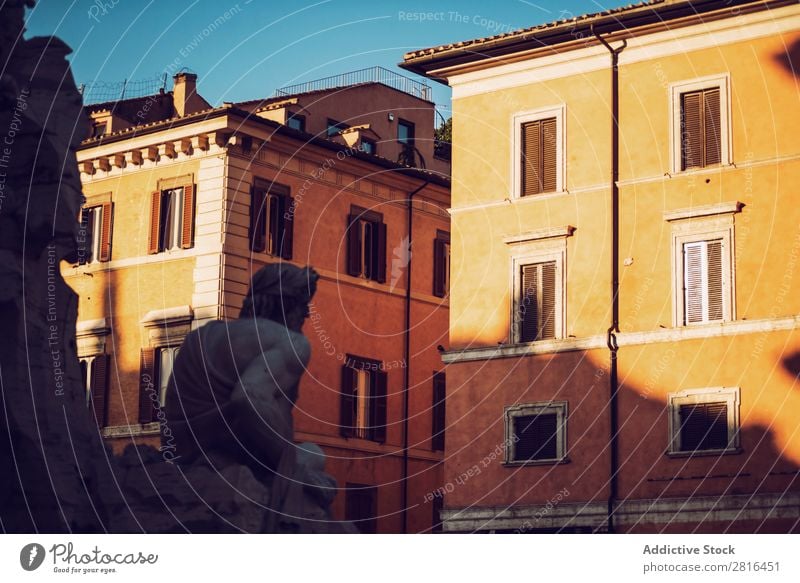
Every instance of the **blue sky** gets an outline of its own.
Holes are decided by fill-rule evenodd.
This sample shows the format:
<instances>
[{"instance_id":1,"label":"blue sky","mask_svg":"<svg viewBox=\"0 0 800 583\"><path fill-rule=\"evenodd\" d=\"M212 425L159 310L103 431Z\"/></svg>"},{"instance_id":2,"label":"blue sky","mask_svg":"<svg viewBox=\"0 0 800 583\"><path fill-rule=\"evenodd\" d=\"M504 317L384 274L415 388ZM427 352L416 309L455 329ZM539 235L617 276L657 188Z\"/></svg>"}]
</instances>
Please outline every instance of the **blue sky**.
<instances>
[{"instance_id":1,"label":"blue sky","mask_svg":"<svg viewBox=\"0 0 800 583\"><path fill-rule=\"evenodd\" d=\"M28 12L27 37L54 34L66 41L75 51L70 56L76 83L153 79L167 71L170 76L183 66L199 75L199 92L213 104L273 95L275 88L375 65L393 69L407 51L430 46L496 34L618 5L585 0L543 1L505 0L490 2L473 0L429 2L418 0L393 1L313 0L276 2L264 0L71 0L39 0L37 6ZM449 89L432 81L434 99L448 117Z\"/></svg>"}]
</instances>

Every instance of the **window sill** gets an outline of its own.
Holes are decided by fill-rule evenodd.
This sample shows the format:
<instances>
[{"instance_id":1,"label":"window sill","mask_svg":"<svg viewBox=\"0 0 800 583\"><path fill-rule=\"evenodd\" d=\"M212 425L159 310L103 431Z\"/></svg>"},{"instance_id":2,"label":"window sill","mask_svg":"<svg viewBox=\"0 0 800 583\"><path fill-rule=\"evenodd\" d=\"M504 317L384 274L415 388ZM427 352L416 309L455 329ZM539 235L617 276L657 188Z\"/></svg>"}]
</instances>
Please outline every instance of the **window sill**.
<instances>
[{"instance_id":1,"label":"window sill","mask_svg":"<svg viewBox=\"0 0 800 583\"><path fill-rule=\"evenodd\" d=\"M742 453L743 449L740 447L733 447L731 448L708 450L702 450L687 452L689 451L670 451L666 452L666 455L671 458L681 459L679 458L705 457L728 455L736 455Z\"/></svg>"},{"instance_id":2,"label":"window sill","mask_svg":"<svg viewBox=\"0 0 800 583\"><path fill-rule=\"evenodd\" d=\"M102 434L104 438L116 438L142 436L156 436L160 434L160 426L159 422L152 422L152 423L115 426L107 426L102 429Z\"/></svg>"},{"instance_id":3,"label":"window sill","mask_svg":"<svg viewBox=\"0 0 800 583\"><path fill-rule=\"evenodd\" d=\"M537 466L554 465L558 465L571 463L571 460L567 456L559 459L534 460L516 461L504 461L502 465L506 467Z\"/></svg>"},{"instance_id":4,"label":"window sill","mask_svg":"<svg viewBox=\"0 0 800 583\"><path fill-rule=\"evenodd\" d=\"M561 189L554 191L546 192L530 195L522 195L518 193L514 193L508 200L512 203L519 203L524 201L543 200L555 198L573 194L565 189Z\"/></svg>"}]
</instances>

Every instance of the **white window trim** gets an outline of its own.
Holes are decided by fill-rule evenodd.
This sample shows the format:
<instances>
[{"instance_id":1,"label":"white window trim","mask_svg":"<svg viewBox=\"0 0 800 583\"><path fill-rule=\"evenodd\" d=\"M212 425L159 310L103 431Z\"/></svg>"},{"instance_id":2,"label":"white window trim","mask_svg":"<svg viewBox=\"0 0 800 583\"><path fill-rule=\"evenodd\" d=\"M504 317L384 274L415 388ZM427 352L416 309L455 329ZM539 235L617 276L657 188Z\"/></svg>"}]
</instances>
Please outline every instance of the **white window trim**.
<instances>
[{"instance_id":1,"label":"white window trim","mask_svg":"<svg viewBox=\"0 0 800 583\"><path fill-rule=\"evenodd\" d=\"M556 287L555 292L556 303L555 314L554 339L560 339L566 337L566 253L567 249L566 238L574 231L571 226L564 229L550 230L539 232L539 236L548 238L535 239L529 238L522 240L516 237L506 239L511 249L510 287L511 293L510 297L509 332L508 339L510 344L519 344L520 328L518 320L519 307L520 303L521 271L522 266L537 263L555 261L556 265L555 283ZM553 339L542 339L534 342L549 342Z\"/></svg>"},{"instance_id":2,"label":"white window trim","mask_svg":"<svg viewBox=\"0 0 800 583\"><path fill-rule=\"evenodd\" d=\"M567 429L568 407L567 401L549 401L515 405L506 407L504 413L505 435L505 455L504 464L511 466L521 466L550 465L568 462L567 451ZM515 444L513 422L514 417L542 414L549 414L555 413L557 417L556 458L536 460L515 460Z\"/></svg>"},{"instance_id":3,"label":"white window trim","mask_svg":"<svg viewBox=\"0 0 800 583\"><path fill-rule=\"evenodd\" d=\"M670 154L670 173L689 173L708 168L694 168L685 170L681 170L681 95L688 92L717 87L720 89L721 134L720 138L721 154L720 166L726 166L732 164L733 156L731 134L731 122L730 73L723 73L669 84L670 130L669 140L671 145Z\"/></svg>"},{"instance_id":4,"label":"white window trim","mask_svg":"<svg viewBox=\"0 0 800 583\"><path fill-rule=\"evenodd\" d=\"M511 182L512 199L522 199L522 178L520 164L522 153L521 129L523 124L553 117L556 117L557 135L556 144L557 148L556 159L557 182L555 193L550 192L541 194L544 195L562 193L566 191L566 159L565 154L566 148L565 104L534 110L515 113L512 117L511 131L512 137Z\"/></svg>"},{"instance_id":5,"label":"white window trim","mask_svg":"<svg viewBox=\"0 0 800 583\"><path fill-rule=\"evenodd\" d=\"M733 215L726 217L716 217L674 222L672 234L673 249L672 256L672 281L673 327L688 327L718 325L723 322L735 321L736 317L735 289L734 230ZM685 323L684 313L685 309L684 287L684 244L715 239L722 239L723 316L721 321L693 323Z\"/></svg>"},{"instance_id":6,"label":"white window trim","mask_svg":"<svg viewBox=\"0 0 800 583\"><path fill-rule=\"evenodd\" d=\"M669 411L668 444L667 455L671 457L689 457L707 455L714 455L735 454L741 452L739 427L740 421L740 387L714 387L713 388L691 389L669 394L668 399ZM680 446L680 406L684 405L717 402L725 402L727 406L728 426L728 447L721 449L689 451L681 451Z\"/></svg>"}]
</instances>

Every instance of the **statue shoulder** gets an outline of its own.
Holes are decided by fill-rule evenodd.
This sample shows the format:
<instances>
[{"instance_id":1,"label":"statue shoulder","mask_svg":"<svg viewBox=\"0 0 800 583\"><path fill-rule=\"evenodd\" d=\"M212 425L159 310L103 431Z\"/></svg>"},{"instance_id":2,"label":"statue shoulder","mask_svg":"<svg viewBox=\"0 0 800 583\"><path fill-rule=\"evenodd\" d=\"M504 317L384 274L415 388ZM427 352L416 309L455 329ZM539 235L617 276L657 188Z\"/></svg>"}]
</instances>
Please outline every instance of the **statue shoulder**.
<instances>
[{"instance_id":1,"label":"statue shoulder","mask_svg":"<svg viewBox=\"0 0 800 583\"><path fill-rule=\"evenodd\" d=\"M254 358L263 352L274 351L283 352L287 358L297 359L303 366L307 364L310 358L310 345L308 339L301 333L293 331L278 323L267 319L257 318L253 319L237 320L230 323L227 333L233 348L241 354Z\"/></svg>"}]
</instances>

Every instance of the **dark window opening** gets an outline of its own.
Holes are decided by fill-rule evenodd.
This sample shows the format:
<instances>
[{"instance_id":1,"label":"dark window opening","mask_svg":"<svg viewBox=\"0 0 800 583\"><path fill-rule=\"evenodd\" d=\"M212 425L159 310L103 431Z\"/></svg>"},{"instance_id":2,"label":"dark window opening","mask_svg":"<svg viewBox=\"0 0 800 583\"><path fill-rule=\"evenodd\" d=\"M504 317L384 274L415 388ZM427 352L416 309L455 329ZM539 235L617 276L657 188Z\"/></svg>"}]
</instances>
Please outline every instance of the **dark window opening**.
<instances>
[{"instance_id":1,"label":"dark window opening","mask_svg":"<svg viewBox=\"0 0 800 583\"><path fill-rule=\"evenodd\" d=\"M386 282L386 252L387 230L383 219L383 215L357 207L352 207L348 217L347 236L347 273L352 276L361 277L382 283Z\"/></svg>"},{"instance_id":2,"label":"dark window opening","mask_svg":"<svg viewBox=\"0 0 800 583\"><path fill-rule=\"evenodd\" d=\"M726 403L704 403L681 405L679 410L680 424L680 450L686 452L726 449L729 443L728 434L728 409Z\"/></svg>"},{"instance_id":3,"label":"dark window opening","mask_svg":"<svg viewBox=\"0 0 800 583\"><path fill-rule=\"evenodd\" d=\"M362 534L375 534L377 531L377 487L362 484L346 483L345 510L345 519L353 523Z\"/></svg>"},{"instance_id":4,"label":"dark window opening","mask_svg":"<svg viewBox=\"0 0 800 583\"><path fill-rule=\"evenodd\" d=\"M513 461L548 460L554 460L558 458L557 436L558 428L558 415L554 413L538 413L540 414L517 416L513 416L514 456Z\"/></svg>"},{"instance_id":5,"label":"dark window opening","mask_svg":"<svg viewBox=\"0 0 800 583\"><path fill-rule=\"evenodd\" d=\"M291 259L293 243L293 228L295 209L293 200L288 187L264 181L257 180L252 190L251 205L250 247L253 252L263 252L285 259Z\"/></svg>"},{"instance_id":6,"label":"dark window opening","mask_svg":"<svg viewBox=\"0 0 800 583\"><path fill-rule=\"evenodd\" d=\"M342 392L341 399L340 432L343 437L353 437L380 442L386 441L387 408L387 374L380 361L348 355L346 361L342 368Z\"/></svg>"}]
</instances>

